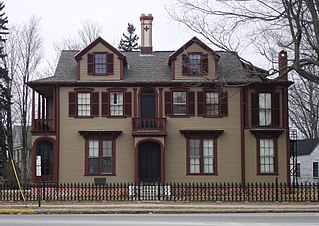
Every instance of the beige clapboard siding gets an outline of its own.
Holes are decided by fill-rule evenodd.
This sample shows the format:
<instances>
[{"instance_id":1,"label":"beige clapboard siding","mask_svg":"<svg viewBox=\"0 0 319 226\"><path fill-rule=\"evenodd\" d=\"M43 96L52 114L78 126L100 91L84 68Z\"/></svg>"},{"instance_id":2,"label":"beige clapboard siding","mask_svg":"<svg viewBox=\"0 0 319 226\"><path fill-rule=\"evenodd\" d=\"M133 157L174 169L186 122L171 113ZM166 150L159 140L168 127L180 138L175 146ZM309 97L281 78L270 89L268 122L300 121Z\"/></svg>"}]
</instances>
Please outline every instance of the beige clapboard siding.
<instances>
[{"instance_id":1,"label":"beige clapboard siding","mask_svg":"<svg viewBox=\"0 0 319 226\"><path fill-rule=\"evenodd\" d=\"M97 80L95 81L102 80L120 80L120 66L121 62L118 58L116 54L114 54L114 70L113 75L103 76L96 76L88 75L87 71L88 71L87 65L88 66L87 62L88 62L87 58L87 54L84 54L80 62L80 79L83 80ZM88 53L99 52L105 52L112 53L112 51L105 47L103 44L99 43L96 46L91 49L90 50Z\"/></svg>"},{"instance_id":2,"label":"beige clapboard siding","mask_svg":"<svg viewBox=\"0 0 319 226\"><path fill-rule=\"evenodd\" d=\"M287 176L286 171L287 173L286 150L286 130L283 134L282 133L278 139L278 174L280 175L257 175L257 156L256 139L252 133L248 130L245 130L245 146L246 154L245 152L246 166L246 181L249 182L255 183L264 182L270 183L275 182L276 177L278 177L279 181L282 182L287 182Z\"/></svg>"},{"instance_id":3,"label":"beige clapboard siding","mask_svg":"<svg viewBox=\"0 0 319 226\"><path fill-rule=\"evenodd\" d=\"M183 76L182 71L182 56L184 53L187 54L191 53L192 52L196 52L206 54L208 54L208 76L206 76L210 79L212 79L216 78L215 73L215 60L211 52L208 52L204 50L197 44L195 43L183 51L185 52L181 54L177 56L175 63L175 79L186 80L192 79L193 80L199 80L203 78L200 76Z\"/></svg>"}]
</instances>

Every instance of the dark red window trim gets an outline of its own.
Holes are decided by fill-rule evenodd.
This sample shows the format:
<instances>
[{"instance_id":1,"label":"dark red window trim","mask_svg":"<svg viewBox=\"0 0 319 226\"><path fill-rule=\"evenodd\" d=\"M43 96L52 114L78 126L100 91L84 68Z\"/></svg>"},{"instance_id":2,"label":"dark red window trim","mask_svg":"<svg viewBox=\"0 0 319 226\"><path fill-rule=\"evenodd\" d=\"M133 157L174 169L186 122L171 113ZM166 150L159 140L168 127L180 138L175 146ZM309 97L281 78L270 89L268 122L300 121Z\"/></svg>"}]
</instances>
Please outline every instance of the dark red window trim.
<instances>
[{"instance_id":1,"label":"dark red window trim","mask_svg":"<svg viewBox=\"0 0 319 226\"><path fill-rule=\"evenodd\" d=\"M82 118L89 118L98 117L99 115L99 92L94 92L94 89L90 88L74 88L74 91L69 92L69 117ZM78 99L77 94L79 93L90 93L90 106L91 104L90 116L78 116Z\"/></svg>"},{"instance_id":2,"label":"dark red window trim","mask_svg":"<svg viewBox=\"0 0 319 226\"><path fill-rule=\"evenodd\" d=\"M102 92L102 117L117 118L122 118L131 117L132 115L132 92L126 90L128 89L125 88L109 88L108 87L107 92ZM112 92L122 92L123 94L123 115L111 115L110 112L111 107L110 100L111 100L110 93Z\"/></svg>"},{"instance_id":3,"label":"dark red window trim","mask_svg":"<svg viewBox=\"0 0 319 226\"><path fill-rule=\"evenodd\" d=\"M207 75L208 73L208 54L207 54L200 52L190 52L186 54L183 54L182 57L182 75L187 76L200 76ZM200 55L200 72L199 74L195 74L191 73L189 65L190 60L189 59L189 55L193 55L192 54Z\"/></svg>"},{"instance_id":4,"label":"dark red window trim","mask_svg":"<svg viewBox=\"0 0 319 226\"><path fill-rule=\"evenodd\" d=\"M203 87L203 91L198 91L197 94L197 104L198 116L200 116L210 118L217 118L224 117L228 116L228 95L227 91L223 91L219 89L204 89ZM211 116L206 114L207 111L206 110L207 103L206 102L206 93L210 93L211 92L218 93L219 95L219 114L217 115Z\"/></svg>"},{"instance_id":5,"label":"dark red window trim","mask_svg":"<svg viewBox=\"0 0 319 226\"><path fill-rule=\"evenodd\" d=\"M218 175L218 163L217 140L219 136L223 133L223 130L180 130L180 131L184 136L186 139L186 175L191 175L189 176L198 175L204 175L202 176L211 175ZM204 139L209 139L213 140L214 150L214 172L212 173L204 173L203 149L203 140L206 140ZM191 139L195 139L200 140L200 146L200 173L190 173L190 158L189 153L190 155L190 150L189 143Z\"/></svg>"},{"instance_id":6,"label":"dark red window trim","mask_svg":"<svg viewBox=\"0 0 319 226\"><path fill-rule=\"evenodd\" d=\"M84 176L116 176L116 143L117 137L123 132L121 131L87 131L83 130L78 132L82 135L85 140L85 169ZM89 140L98 140L99 142L99 164L98 169L99 172L95 174L89 174L88 169L88 156L89 152L88 148ZM112 140L112 173L110 174L102 173L102 141L104 140Z\"/></svg>"},{"instance_id":7,"label":"dark red window trim","mask_svg":"<svg viewBox=\"0 0 319 226\"><path fill-rule=\"evenodd\" d=\"M185 118L195 116L195 92L190 90L189 88L170 88L170 91L168 91L164 92L165 98L164 97L165 105L165 115L174 118ZM174 106L173 101L173 93L175 92L185 92L186 94L186 114L184 115L174 115L173 106Z\"/></svg>"},{"instance_id":8,"label":"dark red window trim","mask_svg":"<svg viewBox=\"0 0 319 226\"><path fill-rule=\"evenodd\" d=\"M96 51L98 52L88 53L87 58L88 60L87 65L88 71L88 75L101 76L113 75L114 73L114 54L112 53L107 52L103 51ZM96 73L95 70L95 54L106 54L106 60L105 64L106 68L106 73Z\"/></svg>"}]
</instances>

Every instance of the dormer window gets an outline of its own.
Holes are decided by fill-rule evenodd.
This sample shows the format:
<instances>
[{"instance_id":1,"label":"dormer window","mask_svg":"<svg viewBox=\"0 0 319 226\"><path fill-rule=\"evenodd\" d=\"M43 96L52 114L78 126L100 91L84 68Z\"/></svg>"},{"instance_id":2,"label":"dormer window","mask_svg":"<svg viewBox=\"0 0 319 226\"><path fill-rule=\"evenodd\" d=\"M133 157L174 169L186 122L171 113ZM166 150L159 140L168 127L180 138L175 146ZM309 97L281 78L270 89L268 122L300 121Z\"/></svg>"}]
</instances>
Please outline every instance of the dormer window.
<instances>
[{"instance_id":1,"label":"dormer window","mask_svg":"<svg viewBox=\"0 0 319 226\"><path fill-rule=\"evenodd\" d=\"M91 75L98 75L96 76L105 75L112 75L113 73L114 61L114 57L112 53L102 52L98 52L94 53L89 53L88 56L88 74Z\"/></svg>"},{"instance_id":2,"label":"dormer window","mask_svg":"<svg viewBox=\"0 0 319 226\"><path fill-rule=\"evenodd\" d=\"M187 53L189 54L184 54L182 57L182 69L183 75L184 75L195 76L193 75L200 76L207 75L208 71L208 56L207 54L197 53Z\"/></svg>"}]
</instances>

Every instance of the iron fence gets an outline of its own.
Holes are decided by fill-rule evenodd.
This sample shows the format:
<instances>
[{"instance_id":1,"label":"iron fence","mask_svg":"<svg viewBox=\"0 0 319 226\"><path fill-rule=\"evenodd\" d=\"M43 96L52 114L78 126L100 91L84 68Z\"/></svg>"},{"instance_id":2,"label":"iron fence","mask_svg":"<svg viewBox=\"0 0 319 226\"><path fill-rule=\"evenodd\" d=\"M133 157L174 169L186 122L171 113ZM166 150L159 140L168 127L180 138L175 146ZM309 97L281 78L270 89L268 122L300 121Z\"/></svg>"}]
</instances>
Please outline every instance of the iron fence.
<instances>
[{"instance_id":1,"label":"iron fence","mask_svg":"<svg viewBox=\"0 0 319 226\"><path fill-rule=\"evenodd\" d=\"M152 184L132 183L88 184L90 183L65 183L57 184L41 182L41 183L22 185L25 198L28 201L36 201L40 199L50 201L147 201L210 201L235 202L319 202L319 184L302 183L293 185L276 182L272 183L249 183L245 184L237 183L156 183ZM22 196L17 186L6 182L0 184L0 201L18 201L22 200Z\"/></svg>"}]
</instances>

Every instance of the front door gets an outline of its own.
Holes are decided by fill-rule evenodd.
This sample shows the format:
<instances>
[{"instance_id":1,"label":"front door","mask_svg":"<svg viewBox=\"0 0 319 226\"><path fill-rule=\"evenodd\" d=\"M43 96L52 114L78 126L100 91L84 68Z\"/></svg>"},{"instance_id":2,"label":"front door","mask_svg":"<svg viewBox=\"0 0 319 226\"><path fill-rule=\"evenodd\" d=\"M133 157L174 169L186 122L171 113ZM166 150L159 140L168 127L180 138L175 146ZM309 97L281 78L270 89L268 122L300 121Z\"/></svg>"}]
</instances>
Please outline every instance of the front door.
<instances>
[{"instance_id":1,"label":"front door","mask_svg":"<svg viewBox=\"0 0 319 226\"><path fill-rule=\"evenodd\" d=\"M138 164L139 166L138 173L140 181L146 183L152 183L159 182L160 180L160 169L161 161L160 156L161 148L159 144L154 142L145 142L141 144L140 143L138 151L139 152L138 160L139 158Z\"/></svg>"}]
</instances>

